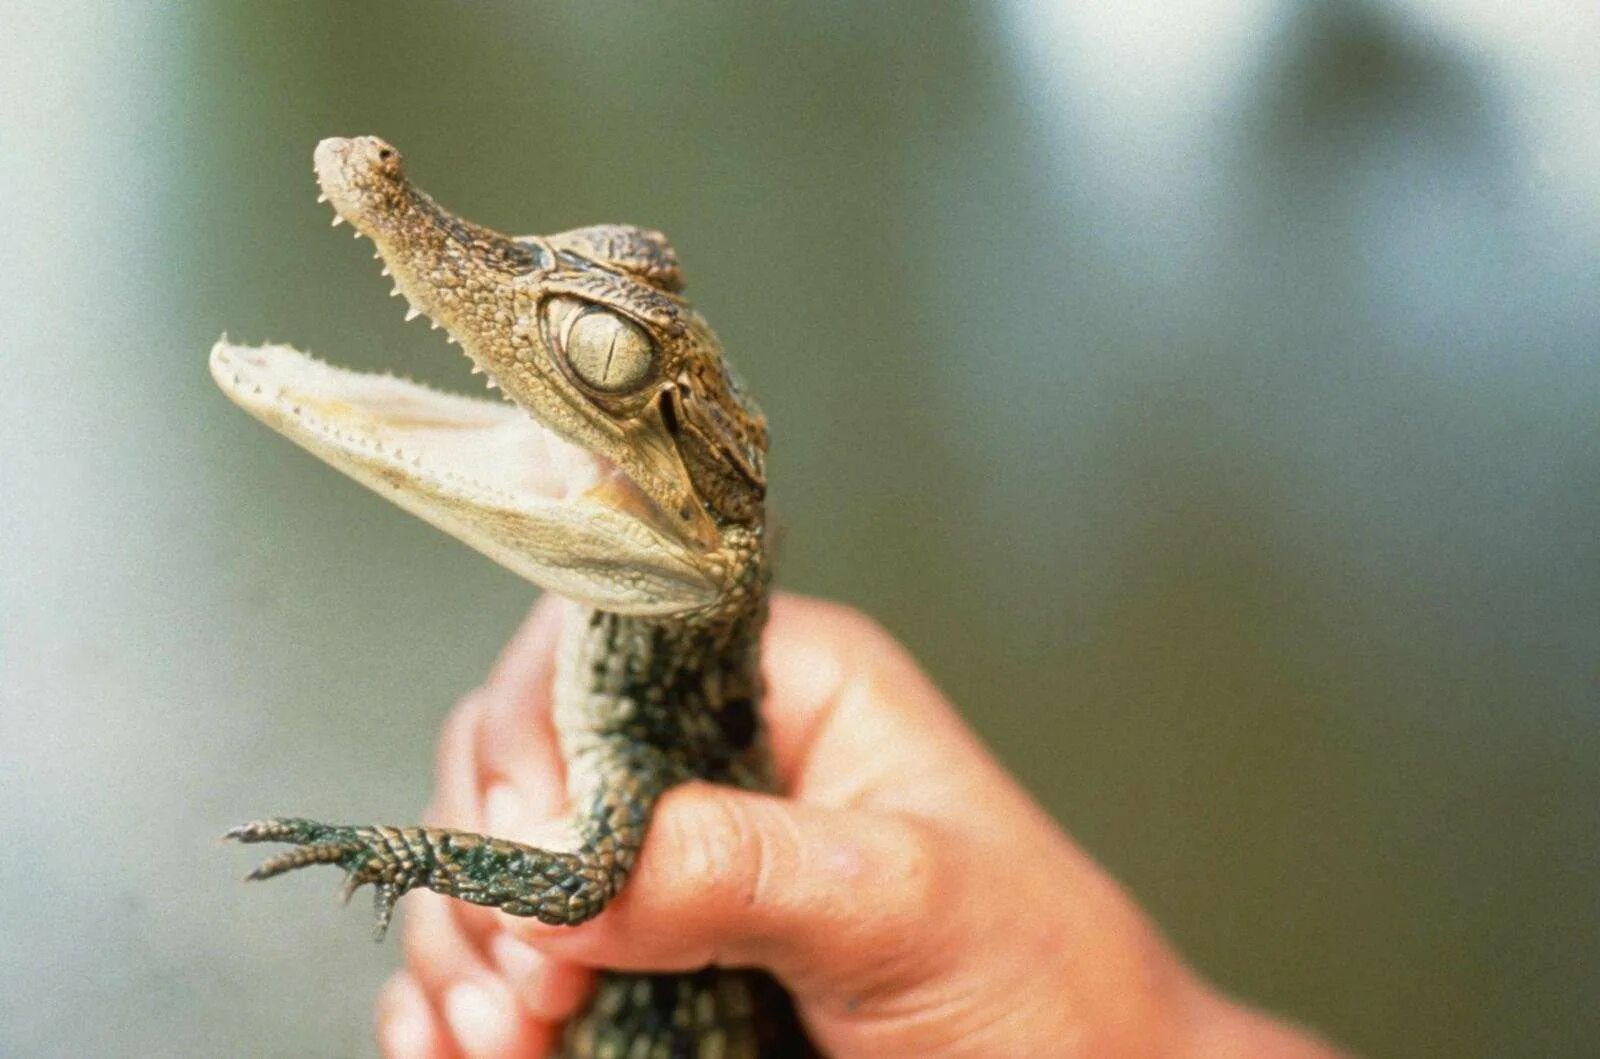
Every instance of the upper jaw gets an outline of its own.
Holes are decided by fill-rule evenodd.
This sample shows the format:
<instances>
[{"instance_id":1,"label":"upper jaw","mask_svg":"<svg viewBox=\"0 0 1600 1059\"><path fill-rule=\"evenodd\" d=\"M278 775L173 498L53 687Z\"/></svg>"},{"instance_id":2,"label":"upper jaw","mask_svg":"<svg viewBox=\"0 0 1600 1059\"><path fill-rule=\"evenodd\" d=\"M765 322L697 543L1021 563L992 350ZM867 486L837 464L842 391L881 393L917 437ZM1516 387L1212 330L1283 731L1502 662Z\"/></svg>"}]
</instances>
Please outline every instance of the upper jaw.
<instances>
[{"instance_id":1,"label":"upper jaw","mask_svg":"<svg viewBox=\"0 0 1600 1059\"><path fill-rule=\"evenodd\" d=\"M517 279L548 264L543 250L451 215L407 179L400 152L378 137L324 138L314 151L314 169L322 196L335 210L334 225L349 221L357 235L372 239L385 269L416 311L427 315L464 344L483 338L485 302L510 303Z\"/></svg>"},{"instance_id":2,"label":"upper jaw","mask_svg":"<svg viewBox=\"0 0 1600 1059\"><path fill-rule=\"evenodd\" d=\"M688 546L710 551L722 546L721 535L698 499L686 468L651 414L621 421L602 414L545 357L540 331L541 279L560 271L553 252L539 240L516 240L453 215L408 181L400 152L378 137L325 138L315 149L314 167L323 196L335 210L335 223L348 220L358 235L371 238L395 287L391 293L406 297L408 320L423 315L466 355L491 389L496 389L547 428L621 469L634 485L641 507Z\"/></svg>"}]
</instances>

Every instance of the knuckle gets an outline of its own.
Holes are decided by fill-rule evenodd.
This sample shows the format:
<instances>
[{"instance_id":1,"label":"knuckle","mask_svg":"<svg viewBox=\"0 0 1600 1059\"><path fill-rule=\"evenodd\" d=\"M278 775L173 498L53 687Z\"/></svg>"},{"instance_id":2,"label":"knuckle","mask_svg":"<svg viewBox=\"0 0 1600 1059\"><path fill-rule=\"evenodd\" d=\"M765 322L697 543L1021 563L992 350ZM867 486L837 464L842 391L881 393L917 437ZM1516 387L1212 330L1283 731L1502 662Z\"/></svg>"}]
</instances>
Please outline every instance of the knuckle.
<instances>
[{"instance_id":1,"label":"knuckle","mask_svg":"<svg viewBox=\"0 0 1600 1059\"><path fill-rule=\"evenodd\" d=\"M482 711L483 693L481 689L475 689L461 697L449 711L443 721L436 750L441 765L464 746L469 745L480 723Z\"/></svg>"},{"instance_id":2,"label":"knuckle","mask_svg":"<svg viewBox=\"0 0 1600 1059\"><path fill-rule=\"evenodd\" d=\"M393 973L374 1000L374 1015L381 1053L386 1057L406 1054L407 1050L395 1038L395 1024L408 1019L414 1019L419 1011L426 1011L427 997L413 976L405 971Z\"/></svg>"},{"instance_id":3,"label":"knuckle","mask_svg":"<svg viewBox=\"0 0 1600 1059\"><path fill-rule=\"evenodd\" d=\"M662 814L668 841L666 855L674 870L674 888L682 896L702 895L717 887L724 886L737 867L746 842L743 823L723 798L694 796L678 799L671 812Z\"/></svg>"},{"instance_id":4,"label":"knuckle","mask_svg":"<svg viewBox=\"0 0 1600 1059\"><path fill-rule=\"evenodd\" d=\"M921 979L930 969L948 964L953 946L951 938L954 911L948 858L941 854L937 835L930 829L908 823L878 851L884 858L876 878L871 879L871 900L851 903L860 919L840 925L842 935L850 938L847 949L862 956L864 964L857 968L866 989L895 983L902 987Z\"/></svg>"},{"instance_id":5,"label":"knuckle","mask_svg":"<svg viewBox=\"0 0 1600 1059\"><path fill-rule=\"evenodd\" d=\"M930 927L949 902L949 882L940 840L929 828L908 821L900 829L894 845L895 885L887 887L881 904L882 918L881 927L890 938L907 939L926 936Z\"/></svg>"},{"instance_id":6,"label":"knuckle","mask_svg":"<svg viewBox=\"0 0 1600 1059\"><path fill-rule=\"evenodd\" d=\"M662 813L663 863L672 865L669 899L678 906L699 907L718 914L735 909L746 909L762 903L773 876L774 836L758 807L748 800L705 788L679 800L671 812Z\"/></svg>"}]
</instances>

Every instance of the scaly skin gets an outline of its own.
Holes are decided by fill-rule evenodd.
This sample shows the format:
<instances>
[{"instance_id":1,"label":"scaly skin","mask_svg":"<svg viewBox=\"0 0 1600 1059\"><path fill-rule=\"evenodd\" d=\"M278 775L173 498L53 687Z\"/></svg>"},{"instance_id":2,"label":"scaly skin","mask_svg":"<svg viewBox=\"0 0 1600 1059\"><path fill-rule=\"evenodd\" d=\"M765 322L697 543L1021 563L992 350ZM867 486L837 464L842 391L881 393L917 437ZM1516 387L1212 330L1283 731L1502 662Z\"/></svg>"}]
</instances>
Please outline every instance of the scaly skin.
<instances>
[{"instance_id":1,"label":"scaly skin","mask_svg":"<svg viewBox=\"0 0 1600 1059\"><path fill-rule=\"evenodd\" d=\"M571 848L545 849L446 828L330 825L292 817L257 821L227 832L241 842L286 842L294 848L265 862L249 877L261 880L314 864L336 864L347 872L346 894L372 884L380 938L400 897L416 887L561 926L579 924L601 913L629 877L660 794L690 777L770 791L775 781L760 720L758 647L768 588L763 531L765 423L733 378L712 332L681 298L682 278L670 247L656 232L606 225L546 237L509 238L455 218L408 182L395 149L371 137L323 142L316 156L318 179L339 216L375 242L399 292L449 334L528 419L497 405L448 397L397 380L373 380L332 369L283 348L250 349L218 343L211 368L226 392L248 410L353 476L528 577L590 606L585 619L565 629L553 700L573 811ZM591 1008L567 1026L564 1048L571 1057L807 1055L809 1048L781 989L759 974L709 969L686 975L604 975ZM502 463L546 444L560 461L564 442L591 456L581 490L540 494ZM538 440L536 422L562 440Z\"/></svg>"}]
</instances>

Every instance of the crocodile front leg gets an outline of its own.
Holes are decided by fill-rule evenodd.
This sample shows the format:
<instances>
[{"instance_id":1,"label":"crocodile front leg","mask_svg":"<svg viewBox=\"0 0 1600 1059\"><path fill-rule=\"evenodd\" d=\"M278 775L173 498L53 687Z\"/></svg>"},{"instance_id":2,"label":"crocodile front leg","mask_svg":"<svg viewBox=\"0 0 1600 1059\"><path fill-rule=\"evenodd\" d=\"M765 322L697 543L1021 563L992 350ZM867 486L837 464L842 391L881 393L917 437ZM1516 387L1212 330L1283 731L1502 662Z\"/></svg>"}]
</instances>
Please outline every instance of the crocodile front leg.
<instances>
[{"instance_id":1,"label":"crocodile front leg","mask_svg":"<svg viewBox=\"0 0 1600 1059\"><path fill-rule=\"evenodd\" d=\"M420 826L332 825L299 818L272 818L232 828L224 837L245 843L286 842L298 847L267 860L247 877L257 881L316 864L334 864L346 870L345 900L363 885L374 885L377 938L383 938L398 898L418 887L519 916L531 916L554 925L577 925L599 914L622 887L636 860L652 810L663 791L680 777L664 756L636 744L593 755L589 802L574 822L579 844L571 851L548 850L461 830Z\"/></svg>"}]
</instances>

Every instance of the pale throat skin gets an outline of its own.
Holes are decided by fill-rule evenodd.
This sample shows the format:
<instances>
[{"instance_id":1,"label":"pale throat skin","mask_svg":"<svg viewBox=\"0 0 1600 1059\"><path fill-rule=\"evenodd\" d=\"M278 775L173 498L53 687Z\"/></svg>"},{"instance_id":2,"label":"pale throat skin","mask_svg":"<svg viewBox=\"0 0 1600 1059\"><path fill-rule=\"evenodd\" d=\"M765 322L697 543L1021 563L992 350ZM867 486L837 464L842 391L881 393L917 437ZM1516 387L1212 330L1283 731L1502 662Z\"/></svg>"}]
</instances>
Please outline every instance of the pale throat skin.
<instances>
[{"instance_id":1,"label":"pale throat skin","mask_svg":"<svg viewBox=\"0 0 1600 1059\"><path fill-rule=\"evenodd\" d=\"M329 463L530 580L590 608L585 620L568 622L558 657L554 697L573 813L568 846L550 850L442 828L332 825L296 818L263 819L228 832L237 841L293 843L250 876L264 878L313 864L335 864L347 871L347 892L373 884L380 937L398 897L417 886L553 923L578 924L598 914L622 886L638 854L655 800L671 785L693 777L770 790L774 781L759 713L758 637L766 609L764 418L733 375L713 332L684 299L676 254L658 232L610 224L548 236L508 237L453 216L408 181L399 152L377 137L325 140L315 149L315 176L340 222L371 241L409 311L443 328L506 401L445 394L404 380L339 370L284 346L242 347L221 340L211 353L211 373L226 394L252 414ZM605 975L592 1008L567 1027L565 1055L805 1055L807 1046L780 991L761 975L710 969L688 975Z\"/></svg>"}]
</instances>

